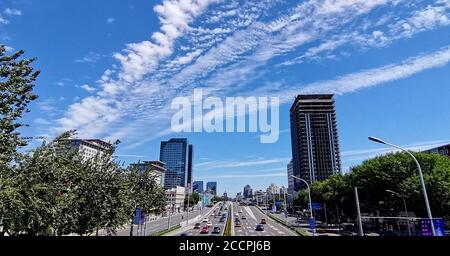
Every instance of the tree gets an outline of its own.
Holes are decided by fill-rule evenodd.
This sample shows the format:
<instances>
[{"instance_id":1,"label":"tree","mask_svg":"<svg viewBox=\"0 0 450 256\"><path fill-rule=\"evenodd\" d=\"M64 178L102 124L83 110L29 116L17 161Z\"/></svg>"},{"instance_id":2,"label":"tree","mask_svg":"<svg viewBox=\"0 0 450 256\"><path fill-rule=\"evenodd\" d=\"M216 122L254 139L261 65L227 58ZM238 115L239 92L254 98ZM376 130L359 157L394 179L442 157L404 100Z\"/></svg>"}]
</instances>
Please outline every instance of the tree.
<instances>
[{"instance_id":1,"label":"tree","mask_svg":"<svg viewBox=\"0 0 450 256\"><path fill-rule=\"evenodd\" d=\"M129 220L131 220L130 236L134 235L133 234L133 221L135 209L139 208L144 212L148 214L151 213L158 214L162 213L165 209L166 205L166 198L164 189L156 182L156 178L154 174L148 169L144 171L140 170L137 166L130 166L127 171L126 175L127 189L127 197L130 204L130 207L128 211Z\"/></svg>"},{"instance_id":2,"label":"tree","mask_svg":"<svg viewBox=\"0 0 450 256\"><path fill-rule=\"evenodd\" d=\"M417 167L409 155L402 153L395 153L374 158L366 161L359 165L352 168L349 174L333 176L326 180L313 183L311 187L313 201L339 207L327 207L331 214L337 212L332 208L338 208L339 212L352 219L356 218L354 187L358 187L361 210L367 213L378 213L382 216L396 216L404 209L400 198L394 196L385 190L396 191L405 197L408 205L408 210L419 216L426 217L426 210L419 180ZM422 168L432 211L434 216L439 217L450 218L450 158L436 154L414 153ZM294 202L303 204L307 203L307 193L302 191Z\"/></svg>"},{"instance_id":3,"label":"tree","mask_svg":"<svg viewBox=\"0 0 450 256\"><path fill-rule=\"evenodd\" d=\"M18 181L15 176L14 169L14 165L19 157L18 149L26 145L26 141L21 139L17 130L24 125L18 121L28 110L27 105L38 97L33 93L34 83L40 72L35 70L30 66L35 59L19 59L25 52L21 50L9 56L5 54L6 49L4 45L0 45L0 224L4 226L0 236L9 232L12 227L12 221L15 217L14 210L21 209L25 207L18 188Z\"/></svg>"},{"instance_id":4,"label":"tree","mask_svg":"<svg viewBox=\"0 0 450 256\"><path fill-rule=\"evenodd\" d=\"M184 202L185 208L187 208L188 202L188 197L189 199L189 206L191 207L197 204L200 200L200 195L196 192L193 193L188 196L186 195Z\"/></svg>"},{"instance_id":5,"label":"tree","mask_svg":"<svg viewBox=\"0 0 450 256\"><path fill-rule=\"evenodd\" d=\"M18 156L18 147L25 146L26 142L20 138L17 130L24 125L18 121L28 110L27 105L38 97L33 93L34 83L40 72L35 70L30 66L35 59L19 59L24 53L23 49L9 56L5 55L5 46L0 44L0 122L0 163L1 171L5 171L10 163Z\"/></svg>"}]
</instances>

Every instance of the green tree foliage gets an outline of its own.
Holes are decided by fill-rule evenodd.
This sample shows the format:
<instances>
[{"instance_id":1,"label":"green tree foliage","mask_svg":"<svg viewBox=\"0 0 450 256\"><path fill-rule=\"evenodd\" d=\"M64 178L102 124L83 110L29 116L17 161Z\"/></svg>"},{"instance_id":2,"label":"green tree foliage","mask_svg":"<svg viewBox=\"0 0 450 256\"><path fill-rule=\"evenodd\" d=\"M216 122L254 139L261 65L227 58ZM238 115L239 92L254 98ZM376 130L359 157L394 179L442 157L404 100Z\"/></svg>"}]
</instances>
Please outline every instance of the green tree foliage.
<instances>
[{"instance_id":1,"label":"green tree foliage","mask_svg":"<svg viewBox=\"0 0 450 256\"><path fill-rule=\"evenodd\" d=\"M336 214L336 207L347 216L354 219L356 214L355 209L354 187L358 187L362 211L368 213L374 213L378 211L382 216L395 216L404 209L401 198L385 190L391 190L405 196L409 210L421 217L426 217L426 210L419 180L417 167L411 157L403 153L394 153L368 160L358 166L352 168L349 174L333 176L326 180L314 183L311 187L313 202L326 203L330 214ZM450 218L450 158L436 154L414 153L422 168L432 211L435 217ZM306 191L302 191L294 202L307 208L308 199Z\"/></svg>"},{"instance_id":2,"label":"green tree foliage","mask_svg":"<svg viewBox=\"0 0 450 256\"><path fill-rule=\"evenodd\" d=\"M0 165L1 171L5 171L11 162L18 156L17 151L20 146L25 146L26 142L20 139L17 129L24 125L18 121L28 111L27 104L36 99L38 97L33 93L34 83L40 71L35 71L31 65L35 59L19 59L25 51L19 51L9 56L5 55L5 46L0 45Z\"/></svg>"},{"instance_id":3,"label":"green tree foliage","mask_svg":"<svg viewBox=\"0 0 450 256\"><path fill-rule=\"evenodd\" d=\"M165 209L165 192L157 183L151 171L142 172L132 169L125 170L112 159L117 142L110 151L100 153L93 159L83 159L77 150L72 149L69 139L75 135L74 131L66 132L49 143L45 143L26 154L20 153L20 148L27 144L21 139L18 130L23 125L20 120L24 113L29 112L27 105L38 97L33 92L34 82L39 73L30 66L35 59L19 60L24 52L20 51L10 56L5 56L5 47L0 46L0 194L0 237L6 234L14 236L61 235L76 233L82 235L90 235L99 230L103 230L110 234L114 234L116 230L129 222L136 207L142 208L145 212L159 214Z\"/></svg>"},{"instance_id":4,"label":"green tree foliage","mask_svg":"<svg viewBox=\"0 0 450 256\"><path fill-rule=\"evenodd\" d=\"M189 199L189 206L191 207L197 204L200 200L200 195L196 192L195 192L191 194L190 193L189 197L186 195L184 202L185 207L187 207L188 203L188 197Z\"/></svg>"},{"instance_id":5,"label":"green tree foliage","mask_svg":"<svg viewBox=\"0 0 450 256\"><path fill-rule=\"evenodd\" d=\"M159 186L156 181L155 176L150 170L141 171L138 167L134 166L130 166L126 172L127 190L127 195L131 207L129 208L128 215L131 222L130 237L133 233L133 226L134 210L139 207L143 212L147 213L160 214L164 210L166 205L166 201L165 192L163 188Z\"/></svg>"}]
</instances>

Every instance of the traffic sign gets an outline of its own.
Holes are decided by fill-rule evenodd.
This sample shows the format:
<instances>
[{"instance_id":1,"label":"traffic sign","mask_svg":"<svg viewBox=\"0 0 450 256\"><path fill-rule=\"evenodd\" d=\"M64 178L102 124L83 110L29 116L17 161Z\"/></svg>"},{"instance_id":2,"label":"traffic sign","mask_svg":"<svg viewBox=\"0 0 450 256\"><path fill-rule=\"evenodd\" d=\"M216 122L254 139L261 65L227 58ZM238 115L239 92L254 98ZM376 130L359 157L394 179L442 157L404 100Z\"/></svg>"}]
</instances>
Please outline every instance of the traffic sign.
<instances>
[{"instance_id":1,"label":"traffic sign","mask_svg":"<svg viewBox=\"0 0 450 256\"><path fill-rule=\"evenodd\" d=\"M133 224L140 224L141 216L141 210L140 208L136 208L134 213L134 217Z\"/></svg>"},{"instance_id":2,"label":"traffic sign","mask_svg":"<svg viewBox=\"0 0 450 256\"><path fill-rule=\"evenodd\" d=\"M319 203L312 203L312 207L314 210L318 210L322 209L322 205Z\"/></svg>"},{"instance_id":3,"label":"traffic sign","mask_svg":"<svg viewBox=\"0 0 450 256\"><path fill-rule=\"evenodd\" d=\"M310 229L315 229L316 227L316 220L314 218L310 218L308 222L309 222Z\"/></svg>"},{"instance_id":4,"label":"traffic sign","mask_svg":"<svg viewBox=\"0 0 450 256\"><path fill-rule=\"evenodd\" d=\"M436 236L445 236L444 223L443 219L441 218L435 218L437 219L433 219L434 229L435 227L435 232ZM431 224L431 220L429 219L422 219L421 222L422 235L425 236L433 236Z\"/></svg>"}]
</instances>

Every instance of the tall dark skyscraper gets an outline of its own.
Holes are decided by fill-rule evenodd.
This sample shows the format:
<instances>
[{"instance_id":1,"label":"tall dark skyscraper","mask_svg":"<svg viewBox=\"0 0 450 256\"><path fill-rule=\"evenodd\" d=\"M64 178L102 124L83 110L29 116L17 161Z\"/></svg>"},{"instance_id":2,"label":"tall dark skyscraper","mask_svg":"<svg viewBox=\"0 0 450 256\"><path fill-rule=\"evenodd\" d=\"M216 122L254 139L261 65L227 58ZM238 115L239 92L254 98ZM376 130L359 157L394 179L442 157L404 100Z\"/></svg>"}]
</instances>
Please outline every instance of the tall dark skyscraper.
<instances>
[{"instance_id":1,"label":"tall dark skyscraper","mask_svg":"<svg viewBox=\"0 0 450 256\"><path fill-rule=\"evenodd\" d=\"M187 139L183 138L174 138L167 141L162 141L160 151L160 161L165 163L166 165L165 183L164 187L167 189L175 188L178 186L187 187L188 183L192 186L192 181L189 179L192 179L192 154L193 154L191 145L189 145Z\"/></svg>"},{"instance_id":2,"label":"tall dark skyscraper","mask_svg":"<svg viewBox=\"0 0 450 256\"><path fill-rule=\"evenodd\" d=\"M204 192L204 182L202 181L194 181L193 184L193 192L202 193Z\"/></svg>"},{"instance_id":3,"label":"tall dark skyscraper","mask_svg":"<svg viewBox=\"0 0 450 256\"><path fill-rule=\"evenodd\" d=\"M217 195L217 182L207 182L206 189L206 191L214 195Z\"/></svg>"},{"instance_id":4,"label":"tall dark skyscraper","mask_svg":"<svg viewBox=\"0 0 450 256\"><path fill-rule=\"evenodd\" d=\"M187 182L192 188L193 182L192 168L193 166L193 147L194 146L190 145L188 147L188 173Z\"/></svg>"},{"instance_id":5,"label":"tall dark skyscraper","mask_svg":"<svg viewBox=\"0 0 450 256\"><path fill-rule=\"evenodd\" d=\"M311 183L318 180L323 180L334 174L340 173L341 167L337 126L334 95L298 95L290 110L291 132L292 154L293 157L292 162L293 174ZM301 181L294 179L294 190L298 191L306 186Z\"/></svg>"}]
</instances>

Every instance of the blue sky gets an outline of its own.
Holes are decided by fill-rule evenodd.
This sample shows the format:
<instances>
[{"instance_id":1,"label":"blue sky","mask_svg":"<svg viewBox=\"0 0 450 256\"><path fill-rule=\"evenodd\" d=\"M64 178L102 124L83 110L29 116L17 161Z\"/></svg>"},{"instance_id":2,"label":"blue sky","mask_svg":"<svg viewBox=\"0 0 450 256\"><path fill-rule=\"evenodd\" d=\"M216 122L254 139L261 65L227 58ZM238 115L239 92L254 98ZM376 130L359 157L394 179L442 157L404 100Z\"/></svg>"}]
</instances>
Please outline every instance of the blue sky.
<instances>
[{"instance_id":1,"label":"blue sky","mask_svg":"<svg viewBox=\"0 0 450 256\"><path fill-rule=\"evenodd\" d=\"M297 93L335 93L342 160L344 170L370 157L387 152L386 148L371 143L366 139L369 135L381 137L398 144L417 150L449 142L450 63L450 0L421 1L393 0L326 0L292 1L270 0L248 1L194 0L136 1L104 0L91 1L21 0L1 0L0 5L0 43L7 45L9 50L25 49L28 57L39 57L35 66L43 71L35 88L40 97L32 106L24 121L31 126L22 131L24 135L51 137L64 130L77 129L81 138L121 139L122 143L117 153L122 161L152 160L159 158L159 142L172 137L187 137L194 146L194 180L218 181L219 193L225 190L233 195L248 184L255 188L265 188L272 183L283 185L287 184L286 166L291 156L288 109ZM279 96L282 104L280 108L280 140L273 144L261 144L256 133L170 134L171 101L174 97L191 95L194 88L201 88L216 96Z\"/></svg>"}]
</instances>

